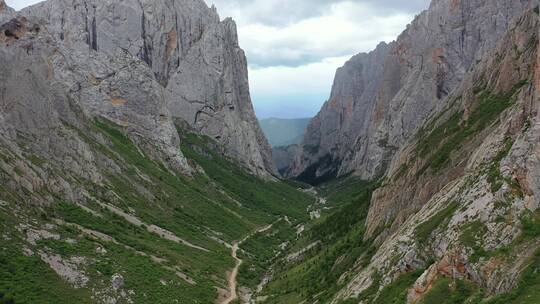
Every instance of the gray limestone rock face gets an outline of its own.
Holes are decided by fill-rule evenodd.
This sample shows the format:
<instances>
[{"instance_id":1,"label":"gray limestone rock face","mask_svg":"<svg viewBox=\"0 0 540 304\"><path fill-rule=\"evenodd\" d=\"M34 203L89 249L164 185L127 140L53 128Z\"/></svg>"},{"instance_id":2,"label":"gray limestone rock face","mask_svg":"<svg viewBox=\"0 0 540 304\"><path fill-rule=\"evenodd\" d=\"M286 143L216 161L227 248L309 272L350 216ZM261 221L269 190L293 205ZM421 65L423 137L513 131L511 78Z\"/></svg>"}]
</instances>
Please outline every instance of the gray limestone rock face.
<instances>
[{"instance_id":1,"label":"gray limestone rock face","mask_svg":"<svg viewBox=\"0 0 540 304\"><path fill-rule=\"evenodd\" d=\"M0 24L2 24L7 21L14 17L15 11L6 4L4 0L0 0Z\"/></svg>"},{"instance_id":2,"label":"gray limestone rock face","mask_svg":"<svg viewBox=\"0 0 540 304\"><path fill-rule=\"evenodd\" d=\"M383 79L384 67L381 63L386 59L391 46L382 42L372 53L356 55L337 71L330 98L323 106L320 112L310 123L298 154L293 165L287 175L294 176L304 175L303 178L307 179L322 177L326 175L337 175L340 168L341 156L354 150L353 146L344 146L343 142L350 143L357 134L367 134L369 130L370 116L372 112L378 88ZM359 142L356 146L358 149L365 150ZM313 173L306 172L311 167Z\"/></svg>"},{"instance_id":3,"label":"gray limestone rock face","mask_svg":"<svg viewBox=\"0 0 540 304\"><path fill-rule=\"evenodd\" d=\"M259 175L265 175L265 172L276 173L268 143L260 128L252 106L249 88L246 58L243 51L238 45L236 25L230 18L209 28L203 35L198 43L194 45L181 62L177 71L171 78L167 87L168 103L174 117L179 117L189 123L191 127L223 144L228 154L237 159L245 159L248 166Z\"/></svg>"},{"instance_id":4,"label":"gray limestone rock face","mask_svg":"<svg viewBox=\"0 0 540 304\"><path fill-rule=\"evenodd\" d=\"M298 176L307 181L320 179L326 175L343 175L353 172L366 180L385 174L395 154L429 117L452 101L448 97L474 65L493 48L506 31L512 20L527 8L537 4L538 0L518 0L514 1L498 0L488 2L480 0L434 0L427 11L420 14L396 40L389 45L381 45L373 52L356 56L337 72L331 97L311 123L300 151L289 175Z\"/></svg>"},{"instance_id":5,"label":"gray limestone rock face","mask_svg":"<svg viewBox=\"0 0 540 304\"><path fill-rule=\"evenodd\" d=\"M41 18L47 22L50 31L70 48L77 49L89 49L111 55L126 52L139 58L150 66L160 84L165 85L189 50L200 38L210 25L219 23L219 17L215 9L209 9L203 1L197 0L134 0L118 1L84 0L50 0L21 10L21 14Z\"/></svg>"},{"instance_id":6,"label":"gray limestone rock face","mask_svg":"<svg viewBox=\"0 0 540 304\"><path fill-rule=\"evenodd\" d=\"M284 147L273 147L272 152L274 162L280 174L285 175L289 169L293 162L298 150L298 145L291 145Z\"/></svg>"},{"instance_id":7,"label":"gray limestone rock face","mask_svg":"<svg viewBox=\"0 0 540 304\"><path fill-rule=\"evenodd\" d=\"M122 275L120 274L114 274L111 279L111 283L114 290L118 290L123 287L124 283L124 279Z\"/></svg>"},{"instance_id":8,"label":"gray limestone rock face","mask_svg":"<svg viewBox=\"0 0 540 304\"><path fill-rule=\"evenodd\" d=\"M371 285L370 279L376 274L381 276L379 290L411 269L427 269L408 291L408 303L418 303L429 292L429 288L439 278L466 279L474 282L490 295L505 293L516 287L523 272L538 249L537 241L516 242L524 231L521 221L498 221L505 217L519 218L538 211L540 204L539 193L539 117L540 97L539 14L537 9L526 9L515 19L493 49L473 66L450 96L457 101L438 111L422 128L422 132L410 138L397 153L384 184L373 193L366 222L365 240L375 237L375 243L380 246L368 265L354 272L354 278L337 295L331 303L338 303L349 298L356 298ZM471 244L463 238L468 228L475 223L485 227L485 233L477 234ZM451 130L451 117L457 117L460 127L476 125L478 129L468 134L463 129ZM479 118L491 111L496 114L484 125L478 124ZM443 147L452 150L439 167L434 167L440 155L445 155ZM508 249L504 259L490 254L501 248ZM424 139L436 134L439 138L426 147ZM494 110L498 100L507 103L505 108ZM431 227L438 217L445 217L443 222ZM426 155L420 152L422 145L429 150Z\"/></svg>"},{"instance_id":9,"label":"gray limestone rock face","mask_svg":"<svg viewBox=\"0 0 540 304\"><path fill-rule=\"evenodd\" d=\"M137 146L157 161L186 174L194 172L179 149L179 137L165 102L164 90L155 80L153 74L145 64L131 56L106 56L87 50L69 49L51 37L44 25L20 17L0 26L8 31L0 32L0 62L3 68L0 72L0 93L0 127L2 131L3 145L13 152L20 150L20 146L56 164L76 176L98 183L103 180L95 165L95 156L90 151L89 143L75 129L82 130L90 128L97 117L119 124Z\"/></svg>"},{"instance_id":10,"label":"gray limestone rock face","mask_svg":"<svg viewBox=\"0 0 540 304\"><path fill-rule=\"evenodd\" d=\"M230 18L221 22L214 7L210 8L201 0L136 0L114 1L80 0L50 0L22 10L21 14L43 20L48 29L63 47L82 53L111 58L131 57L147 66L154 78L151 90L160 101L165 100L165 106L174 118L181 118L197 131L214 139L225 146L225 153L246 166L255 174L268 177L276 173L271 158L271 150L256 120L249 92L246 58L238 43L235 23ZM126 92L118 92L121 100ZM129 68L123 72L129 74Z\"/></svg>"}]
</instances>

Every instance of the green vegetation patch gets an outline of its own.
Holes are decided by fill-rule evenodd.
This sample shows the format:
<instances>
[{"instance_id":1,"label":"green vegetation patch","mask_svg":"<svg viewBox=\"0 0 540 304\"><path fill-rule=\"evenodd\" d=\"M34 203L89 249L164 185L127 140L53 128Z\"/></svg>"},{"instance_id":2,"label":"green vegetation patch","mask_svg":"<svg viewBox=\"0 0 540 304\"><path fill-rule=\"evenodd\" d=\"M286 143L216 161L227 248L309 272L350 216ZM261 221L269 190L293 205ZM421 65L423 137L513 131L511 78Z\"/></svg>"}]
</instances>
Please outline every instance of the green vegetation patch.
<instances>
[{"instance_id":1,"label":"green vegetation patch","mask_svg":"<svg viewBox=\"0 0 540 304\"><path fill-rule=\"evenodd\" d=\"M416 240L421 244L425 244L428 240L432 233L434 231L446 222L446 223L459 207L459 203L454 201L445 207L445 208L434 215L426 221L416 227L415 232Z\"/></svg>"},{"instance_id":2,"label":"green vegetation patch","mask_svg":"<svg viewBox=\"0 0 540 304\"><path fill-rule=\"evenodd\" d=\"M95 124L113 143L111 149L123 158L127 165L126 170L128 174L120 176L113 175L109 177L112 188L122 199L125 204L124 210L130 207L136 209L139 217L149 224L154 224L171 231L193 243L204 247L217 246L216 242L206 237L207 231L203 231L204 227L222 234L221 238L229 242L243 238L256 227L273 222L281 214L307 217L304 212L299 211L308 205L311 198L289 185L279 182L265 182L247 173L237 165L227 161L217 153L209 149L207 155L212 155L211 159L188 148L189 140L200 145L209 139L193 135L184 141L183 150L187 157L198 162L209 176L198 176L192 179L186 178L179 173L174 174L162 164L155 162L140 151L117 127L106 121L99 121ZM155 198L152 202L141 194L139 185L150 191ZM151 179L137 178L141 173Z\"/></svg>"},{"instance_id":3,"label":"green vegetation patch","mask_svg":"<svg viewBox=\"0 0 540 304\"><path fill-rule=\"evenodd\" d=\"M341 206L334 212L326 215L309 228L297 243L306 246L318 241L323 243L304 253L300 261L279 263L276 267L276 274L273 281L265 289L264 294L270 296L266 303L299 303L305 300L313 301L318 300L322 303L328 302L352 277L348 272L356 266L367 265L376 250L372 239L364 241L365 223L373 190L377 187L378 183L369 183L346 179L322 189L326 192L329 206ZM302 248L294 245L290 253L299 252Z\"/></svg>"},{"instance_id":4,"label":"green vegetation patch","mask_svg":"<svg viewBox=\"0 0 540 304\"><path fill-rule=\"evenodd\" d=\"M238 279L241 286L246 286L254 289L260 283L261 279L265 273L270 267L275 260L276 256L281 250L279 245L294 242L296 235L296 230L293 225L288 224L285 220L280 220L272 226L269 230L255 234L245 242L240 245L242 250L238 255L244 262L241 266Z\"/></svg>"},{"instance_id":5,"label":"green vegetation patch","mask_svg":"<svg viewBox=\"0 0 540 304\"><path fill-rule=\"evenodd\" d=\"M38 167L40 167L47 163L47 161L38 156L34 154L28 156L28 160L34 165Z\"/></svg>"},{"instance_id":6,"label":"green vegetation patch","mask_svg":"<svg viewBox=\"0 0 540 304\"><path fill-rule=\"evenodd\" d=\"M81 289L75 289L68 283L64 281L36 255L30 256L24 256L20 247L3 244L0 250L0 303L94 303L90 299L91 294L89 290Z\"/></svg>"},{"instance_id":7,"label":"green vegetation patch","mask_svg":"<svg viewBox=\"0 0 540 304\"><path fill-rule=\"evenodd\" d=\"M126 254L130 257L138 251L166 259L171 267L180 266L185 273L203 284L208 281L210 274L223 274L234 266L234 262L230 256L230 252L225 248L218 247L211 252L205 252L163 239L142 227L138 227L129 223L124 219L103 209L99 211L103 217L97 217L73 204L65 203L59 203L50 214L62 219L69 223L75 223L87 229L98 231L114 238L121 246L108 242L102 242L103 247L113 250L118 254ZM63 256L93 254L95 247L84 247L83 243L71 244L49 240L40 242ZM126 264L116 271L124 270L128 273L141 271L137 267ZM110 260L118 263L125 260L126 256ZM214 296L214 292L211 287L206 291ZM133 249L127 251L123 246L128 246ZM78 229L67 227L68 231ZM145 257L145 261L150 261L150 257ZM106 267L106 264L98 264L98 266ZM136 261L138 257L131 257ZM158 265L152 266L159 269Z\"/></svg>"},{"instance_id":8,"label":"green vegetation patch","mask_svg":"<svg viewBox=\"0 0 540 304\"><path fill-rule=\"evenodd\" d=\"M438 126L430 133L421 137L417 145L417 152L420 157L424 157L429 156L426 166L420 173L429 168L436 172L445 167L451 157L451 154L462 147L464 142L470 139L477 134L496 121L501 113L515 103L516 94L519 89L528 83L525 79L516 84L509 92L503 93L496 93L485 90L479 90L477 104L475 104L466 120L463 120L463 112L459 112L454 114L446 121Z\"/></svg>"},{"instance_id":9,"label":"green vegetation patch","mask_svg":"<svg viewBox=\"0 0 540 304\"><path fill-rule=\"evenodd\" d=\"M341 205L340 209L326 217L323 223L316 225L308 232L311 240L320 240L329 241L333 239L338 239L347 235L359 222L363 222L367 215L372 194L379 184L354 180L348 181L346 185L341 185L335 189L328 192L328 201L333 205Z\"/></svg>"},{"instance_id":10,"label":"green vegetation patch","mask_svg":"<svg viewBox=\"0 0 540 304\"><path fill-rule=\"evenodd\" d=\"M526 240L530 240L536 238L540 236L540 211L535 211L537 212L528 212L521 217L522 233L522 237Z\"/></svg>"},{"instance_id":11,"label":"green vegetation patch","mask_svg":"<svg viewBox=\"0 0 540 304\"><path fill-rule=\"evenodd\" d=\"M15 229L18 224L18 218L9 211L0 206L0 235L2 235L2 240L0 243L0 303L4 304L23 303L35 303L39 304L54 303L68 303L68 299L77 303L93 303L90 299L90 291L82 289L76 289L68 283L61 279L48 265L42 261L35 251L33 255L23 254L24 235ZM1 198L11 202L13 201L9 198ZM24 215L19 212L19 216Z\"/></svg>"},{"instance_id":12,"label":"green vegetation patch","mask_svg":"<svg viewBox=\"0 0 540 304\"><path fill-rule=\"evenodd\" d=\"M403 275L393 282L387 286L383 288L378 296L373 303L376 304L395 304L406 303L408 291L416 281L420 277L425 270L421 269Z\"/></svg>"},{"instance_id":13,"label":"green vegetation patch","mask_svg":"<svg viewBox=\"0 0 540 304\"><path fill-rule=\"evenodd\" d=\"M484 237L488 230L485 224L479 221L475 221L467 224L463 229L460 238L460 240L463 245L473 249L474 253L470 258L470 262L474 263L478 261L482 257L487 256L487 253L483 247L481 243Z\"/></svg>"},{"instance_id":14,"label":"green vegetation patch","mask_svg":"<svg viewBox=\"0 0 540 304\"><path fill-rule=\"evenodd\" d=\"M402 275L396 280L387 286L384 287L373 303L376 304L395 304L406 303L408 291L416 281L420 277L424 271L423 269L419 269Z\"/></svg>"},{"instance_id":15,"label":"green vegetation patch","mask_svg":"<svg viewBox=\"0 0 540 304\"><path fill-rule=\"evenodd\" d=\"M374 281L370 288L361 293L356 303L360 300L367 301L374 304L397 304L406 303L408 291L425 270L419 269L404 274L400 276L390 284L386 286L379 292L380 277L375 276Z\"/></svg>"},{"instance_id":16,"label":"green vegetation patch","mask_svg":"<svg viewBox=\"0 0 540 304\"><path fill-rule=\"evenodd\" d=\"M540 303L540 277L538 274L540 271L540 251L537 251L528 264L528 266L521 275L517 288L508 293L495 297L493 299L483 302L487 304L535 304Z\"/></svg>"},{"instance_id":17,"label":"green vegetation patch","mask_svg":"<svg viewBox=\"0 0 540 304\"><path fill-rule=\"evenodd\" d=\"M211 139L187 133L182 144L182 150L185 156L195 161L202 166L205 172L212 182L216 183L233 198L250 210L243 215L260 224L271 223L281 216L286 215L295 220L304 221L308 220L307 207L315 201L313 197L300 191L296 185L284 182L264 181L248 173L237 164L212 150L212 144ZM260 218L252 218L256 215Z\"/></svg>"},{"instance_id":18,"label":"green vegetation patch","mask_svg":"<svg viewBox=\"0 0 540 304\"><path fill-rule=\"evenodd\" d=\"M483 297L483 293L474 283L464 280L453 280L446 278L439 278L433 285L431 289L424 297L421 302L421 304L453 304L478 303Z\"/></svg>"},{"instance_id":19,"label":"green vegetation patch","mask_svg":"<svg viewBox=\"0 0 540 304\"><path fill-rule=\"evenodd\" d=\"M488 171L488 175L487 179L491 186L491 191L494 193L500 189L504 183L504 179L500 170L500 164L503 159L507 156L511 149L513 145L514 141L510 138L506 138L505 140L503 149L497 154L493 160L491 165Z\"/></svg>"}]
</instances>

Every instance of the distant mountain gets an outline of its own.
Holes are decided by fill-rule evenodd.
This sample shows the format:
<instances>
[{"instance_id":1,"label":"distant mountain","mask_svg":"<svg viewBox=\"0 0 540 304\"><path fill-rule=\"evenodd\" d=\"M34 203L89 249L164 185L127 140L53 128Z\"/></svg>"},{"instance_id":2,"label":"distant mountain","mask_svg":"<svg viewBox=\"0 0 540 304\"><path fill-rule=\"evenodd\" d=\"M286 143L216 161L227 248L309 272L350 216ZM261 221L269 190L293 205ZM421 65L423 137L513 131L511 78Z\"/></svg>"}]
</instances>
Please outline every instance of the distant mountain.
<instances>
[{"instance_id":1,"label":"distant mountain","mask_svg":"<svg viewBox=\"0 0 540 304\"><path fill-rule=\"evenodd\" d=\"M269 118L259 121L262 129L272 147L287 146L294 144L298 144L302 142L305 133L310 120L310 118L292 119Z\"/></svg>"}]
</instances>

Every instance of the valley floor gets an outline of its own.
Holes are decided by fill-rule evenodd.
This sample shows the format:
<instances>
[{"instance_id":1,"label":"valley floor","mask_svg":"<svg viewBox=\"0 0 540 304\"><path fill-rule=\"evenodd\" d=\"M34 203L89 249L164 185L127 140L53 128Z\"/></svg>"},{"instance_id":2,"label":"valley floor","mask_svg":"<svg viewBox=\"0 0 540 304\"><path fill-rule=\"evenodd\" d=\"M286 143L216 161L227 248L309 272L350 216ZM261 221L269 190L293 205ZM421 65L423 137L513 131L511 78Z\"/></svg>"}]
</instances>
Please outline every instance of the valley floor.
<instances>
[{"instance_id":1,"label":"valley floor","mask_svg":"<svg viewBox=\"0 0 540 304\"><path fill-rule=\"evenodd\" d=\"M0 184L0 303L150 303L213 303L218 296L217 290L233 290L226 301L231 302L235 299L237 280L242 287L246 281L255 282L264 275L263 270L269 262L259 248L243 248L242 243L248 247L274 224L287 231L281 237L285 240L294 235L291 225L306 221L309 217L305 209L315 201L313 197L298 190L299 185L278 181L266 181L255 177L236 164L220 154L210 139L191 134L184 138L182 150L189 159L200 166L202 172L191 178L185 178L180 174L175 174L138 149L130 139L123 135L120 127L106 121L97 121L93 129L84 132L97 154L111 160L103 168L105 181L100 184L80 182L66 174L73 186L84 190L85 199L78 202L63 200L45 190L17 191L10 188L7 182ZM56 175L61 173L54 164L35 156L30 160L3 150L0 146L1 178L7 178L6 170L15 170L23 177L49 172ZM263 252L277 250L280 243L265 244ZM291 224L282 224L284 215ZM100 141L89 140L94 136L100 136Z\"/></svg>"},{"instance_id":2,"label":"valley floor","mask_svg":"<svg viewBox=\"0 0 540 304\"><path fill-rule=\"evenodd\" d=\"M235 267L228 273L227 277L228 287L228 291L225 299L222 300L218 298L217 303L220 304L228 304L238 299L238 290L237 292L238 281L237 279L240 267L244 261L238 257L238 251L241 250L240 247L242 244L258 233L261 233L270 230L274 224L272 224L265 227L256 230L252 233L245 237L245 238L238 242L235 241L232 245L228 245L231 249L231 256L236 262Z\"/></svg>"}]
</instances>

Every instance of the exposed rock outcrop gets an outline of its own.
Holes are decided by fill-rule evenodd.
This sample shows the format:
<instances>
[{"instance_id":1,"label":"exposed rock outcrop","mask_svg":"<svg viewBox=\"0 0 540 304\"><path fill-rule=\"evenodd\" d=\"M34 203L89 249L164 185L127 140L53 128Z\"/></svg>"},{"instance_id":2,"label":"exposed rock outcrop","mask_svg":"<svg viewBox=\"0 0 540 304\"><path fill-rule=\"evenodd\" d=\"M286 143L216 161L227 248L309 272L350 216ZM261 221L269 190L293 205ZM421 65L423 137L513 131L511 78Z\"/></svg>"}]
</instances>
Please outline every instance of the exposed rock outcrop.
<instances>
[{"instance_id":1,"label":"exposed rock outcrop","mask_svg":"<svg viewBox=\"0 0 540 304\"><path fill-rule=\"evenodd\" d=\"M357 297L373 284L372 275L381 275L381 286L385 286L412 269L428 268L409 291L409 303L417 303L431 288L438 278L463 279L472 281L492 295L508 292L515 287L525 266L538 249L538 239L524 240L519 238L523 229L520 219L539 208L540 198L537 193L538 149L539 138L538 53L539 18L537 9L527 9L514 21L492 51L477 62L449 97L450 103L430 118L415 137L411 137L397 153L389 168L387 182L374 193L367 221L366 239L376 236L375 243L380 246L367 267L358 270L348 285L337 296L334 303L338 303L340 299ZM492 253L498 250L505 250L504 258Z\"/></svg>"},{"instance_id":2,"label":"exposed rock outcrop","mask_svg":"<svg viewBox=\"0 0 540 304\"><path fill-rule=\"evenodd\" d=\"M280 174L285 175L290 168L293 162L298 150L299 146L297 145L290 145L285 147L273 147L272 152L274 162Z\"/></svg>"},{"instance_id":3,"label":"exposed rock outcrop","mask_svg":"<svg viewBox=\"0 0 540 304\"><path fill-rule=\"evenodd\" d=\"M228 18L221 23L214 7L208 8L202 0L111 1L82 0L78 1L50 0L24 9L20 13L28 18L35 18L44 22L48 31L61 46L78 53L103 59L120 57L138 59L153 75L152 93L160 95L153 98L160 101L169 113L159 117L170 116L183 119L194 129L217 140L225 146L225 154L246 165L255 174L268 176L276 172L272 162L270 148L260 129L253 110L249 93L246 58L239 46L234 22ZM117 107L130 106L133 102L122 92L111 90L110 95L111 104ZM108 72L97 76L96 81L100 82L104 76L114 75L116 69L110 68ZM124 69L125 74L130 74L129 69Z\"/></svg>"},{"instance_id":4,"label":"exposed rock outcrop","mask_svg":"<svg viewBox=\"0 0 540 304\"><path fill-rule=\"evenodd\" d=\"M356 56L337 72L331 96L318 115L312 121L304 140L303 146L289 175L297 176L306 181L318 181L327 176L340 176L353 172L365 179L371 179L385 174L391 161L396 153L418 130L430 116L446 106L450 101L448 96L461 82L468 71L491 50L505 33L513 18L520 15L526 7L531 7L535 1L527 0L512 1L500 0L487 2L479 0L438 0L432 2L429 10L421 13L395 41L388 45L382 44L373 52Z\"/></svg>"},{"instance_id":5,"label":"exposed rock outcrop","mask_svg":"<svg viewBox=\"0 0 540 304\"><path fill-rule=\"evenodd\" d=\"M3 68L0 72L3 105L1 127L6 130L1 134L12 138L5 141L15 141L17 134L23 134L36 139L34 149L46 159L58 157L59 162L78 175L79 168L65 162L65 158L69 155L77 160L88 159L88 165L92 166L90 158L74 156L86 153L84 145L75 133L73 138L78 144L66 144L66 137L53 140L54 136L61 136L59 131L74 126L81 127L97 116L103 117L124 127L126 131L140 146L157 159L166 159L169 166L189 175L192 170L178 148L179 139L169 111L166 106L163 90L144 63L128 55L108 56L92 52L87 49L72 49L52 38L48 33L46 27L28 20L24 17L18 17L1 26L8 28L9 34L1 33L0 41L4 43L0 49L0 58ZM96 169L88 168L81 173L91 174ZM93 175L91 179L97 181L97 175Z\"/></svg>"},{"instance_id":6,"label":"exposed rock outcrop","mask_svg":"<svg viewBox=\"0 0 540 304\"><path fill-rule=\"evenodd\" d=\"M0 24L3 24L5 21L10 19L13 18L15 12L13 9L6 5L5 1L4 0L0 0Z\"/></svg>"},{"instance_id":7,"label":"exposed rock outcrop","mask_svg":"<svg viewBox=\"0 0 540 304\"><path fill-rule=\"evenodd\" d=\"M190 49L185 58L180 63L178 70L172 77L167 88L168 96L168 103L174 117L182 118L198 131L225 145L228 155L247 164L252 170L260 175L273 174L277 172L273 163L269 145L261 129L254 113L249 90L247 63L244 53L239 47L236 26L232 19L227 19L204 32L200 40Z\"/></svg>"}]
</instances>

